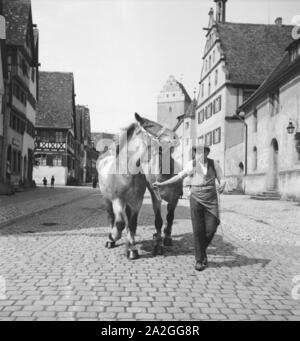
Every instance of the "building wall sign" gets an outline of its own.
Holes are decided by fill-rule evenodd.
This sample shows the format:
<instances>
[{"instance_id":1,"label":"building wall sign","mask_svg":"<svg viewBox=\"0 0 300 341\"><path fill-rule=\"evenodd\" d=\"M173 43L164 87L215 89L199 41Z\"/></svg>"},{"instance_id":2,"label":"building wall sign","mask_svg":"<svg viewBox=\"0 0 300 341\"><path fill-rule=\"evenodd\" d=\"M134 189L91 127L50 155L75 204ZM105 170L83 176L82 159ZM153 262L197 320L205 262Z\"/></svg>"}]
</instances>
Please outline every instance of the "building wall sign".
<instances>
[{"instance_id":1,"label":"building wall sign","mask_svg":"<svg viewBox=\"0 0 300 341\"><path fill-rule=\"evenodd\" d=\"M35 144L35 150L38 151L65 151L66 149L66 143L64 142L50 142L36 141Z\"/></svg>"}]
</instances>

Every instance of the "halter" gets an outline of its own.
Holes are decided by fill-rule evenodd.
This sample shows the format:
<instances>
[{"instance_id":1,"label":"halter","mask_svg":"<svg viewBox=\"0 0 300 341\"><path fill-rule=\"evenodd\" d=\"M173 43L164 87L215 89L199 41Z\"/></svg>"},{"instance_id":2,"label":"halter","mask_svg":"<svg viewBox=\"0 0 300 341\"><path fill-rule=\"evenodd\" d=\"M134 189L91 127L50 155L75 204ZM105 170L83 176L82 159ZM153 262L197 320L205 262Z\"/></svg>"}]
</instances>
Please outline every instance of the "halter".
<instances>
[{"instance_id":1,"label":"halter","mask_svg":"<svg viewBox=\"0 0 300 341\"><path fill-rule=\"evenodd\" d=\"M163 135L167 128L166 127L162 127L158 132L157 134L152 133L147 130L140 124L139 123L139 127L142 132L143 133L150 137L150 138L156 142L160 145L164 144L161 141L161 136ZM169 143L167 144L171 144L173 143Z\"/></svg>"}]
</instances>

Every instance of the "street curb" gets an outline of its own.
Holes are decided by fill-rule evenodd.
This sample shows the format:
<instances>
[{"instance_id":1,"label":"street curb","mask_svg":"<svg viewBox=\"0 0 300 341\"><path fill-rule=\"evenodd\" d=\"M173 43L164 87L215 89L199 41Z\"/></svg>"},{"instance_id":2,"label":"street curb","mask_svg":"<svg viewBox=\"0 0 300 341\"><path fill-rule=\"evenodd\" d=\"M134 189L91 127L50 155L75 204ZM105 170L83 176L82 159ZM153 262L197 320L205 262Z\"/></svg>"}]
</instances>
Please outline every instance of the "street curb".
<instances>
[{"instance_id":1,"label":"street curb","mask_svg":"<svg viewBox=\"0 0 300 341\"><path fill-rule=\"evenodd\" d=\"M0 229L11 225L23 219L26 219L37 215L43 213L47 212L49 210L65 206L88 197L94 194L95 193L90 193L77 198L73 199L69 201L59 204L55 204L50 207L40 209L40 210L33 212L28 213L18 217L10 219L1 223L0 224Z\"/></svg>"}]
</instances>

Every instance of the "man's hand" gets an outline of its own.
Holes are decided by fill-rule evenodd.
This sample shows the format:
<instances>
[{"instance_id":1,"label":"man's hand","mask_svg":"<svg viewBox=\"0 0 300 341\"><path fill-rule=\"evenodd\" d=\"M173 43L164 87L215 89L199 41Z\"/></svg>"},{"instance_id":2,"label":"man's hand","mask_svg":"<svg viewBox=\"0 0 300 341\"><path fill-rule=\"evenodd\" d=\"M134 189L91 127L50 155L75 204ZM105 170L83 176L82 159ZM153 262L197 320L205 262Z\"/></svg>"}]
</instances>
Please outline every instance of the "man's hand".
<instances>
[{"instance_id":1,"label":"man's hand","mask_svg":"<svg viewBox=\"0 0 300 341\"><path fill-rule=\"evenodd\" d=\"M162 185L162 184L158 182L155 182L152 184L153 188L158 189L163 186Z\"/></svg>"}]
</instances>

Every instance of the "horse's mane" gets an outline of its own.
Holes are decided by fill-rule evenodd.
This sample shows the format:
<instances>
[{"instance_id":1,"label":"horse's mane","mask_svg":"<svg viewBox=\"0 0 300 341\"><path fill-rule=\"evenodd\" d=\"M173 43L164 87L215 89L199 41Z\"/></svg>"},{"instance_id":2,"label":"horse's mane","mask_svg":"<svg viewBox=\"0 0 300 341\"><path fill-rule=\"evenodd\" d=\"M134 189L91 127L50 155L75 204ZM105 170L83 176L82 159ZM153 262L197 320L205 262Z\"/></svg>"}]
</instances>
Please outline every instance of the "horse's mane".
<instances>
[{"instance_id":1,"label":"horse's mane","mask_svg":"<svg viewBox=\"0 0 300 341\"><path fill-rule=\"evenodd\" d=\"M136 123L133 123L129 125L119 137L119 140L117 141L116 148L116 156L117 158L121 150L124 146L131 138L136 128Z\"/></svg>"}]
</instances>

